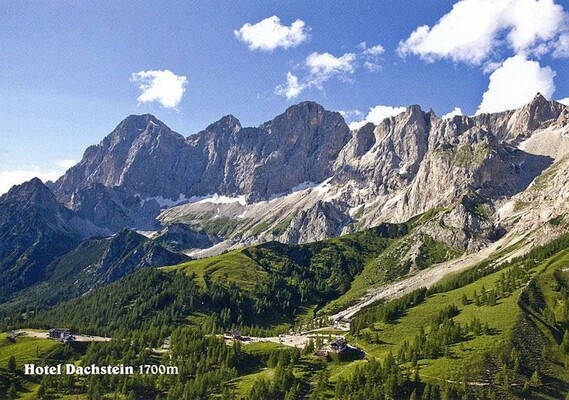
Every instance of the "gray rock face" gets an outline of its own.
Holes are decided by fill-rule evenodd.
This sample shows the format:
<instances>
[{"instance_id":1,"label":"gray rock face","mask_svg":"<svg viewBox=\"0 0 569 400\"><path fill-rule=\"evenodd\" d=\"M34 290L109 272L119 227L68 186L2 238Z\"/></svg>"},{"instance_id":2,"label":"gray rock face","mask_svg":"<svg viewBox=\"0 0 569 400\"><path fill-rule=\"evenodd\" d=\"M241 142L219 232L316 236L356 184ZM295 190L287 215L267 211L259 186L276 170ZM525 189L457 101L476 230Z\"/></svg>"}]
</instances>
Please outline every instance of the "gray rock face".
<instances>
[{"instance_id":1,"label":"gray rock face","mask_svg":"<svg viewBox=\"0 0 569 400\"><path fill-rule=\"evenodd\" d=\"M67 173L55 183L51 187L60 200L67 202L73 201L72 196L77 190L97 183L110 188L118 186L128 189L136 182L136 188L142 192L160 193L166 196L179 194L169 192L173 189L168 184L180 171L180 159L184 156L180 151L186 140L180 135L175 133L151 115L142 116L131 116L122 121L113 132L103 139L99 145L90 147L86 150L82 159L78 164L69 169ZM168 171L168 174L163 173L157 174L161 171Z\"/></svg>"},{"instance_id":2,"label":"gray rock face","mask_svg":"<svg viewBox=\"0 0 569 400\"><path fill-rule=\"evenodd\" d=\"M315 103L306 102L290 108L283 114L257 128L242 128L238 120L231 115L224 117L201 132L186 139L168 128L150 115L130 116L118 125L116 129L99 144L88 148L82 160L51 186L59 199L76 208L78 194L97 183L109 188L118 187L127 195L147 198L160 196L166 199L176 199L180 196L202 196L214 193L222 195L244 195L253 200L265 199L274 194L284 192L305 181L321 182L331 174L333 164L339 152L350 137L350 132L342 117L337 113L327 111Z\"/></svg>"},{"instance_id":3,"label":"gray rock face","mask_svg":"<svg viewBox=\"0 0 569 400\"><path fill-rule=\"evenodd\" d=\"M57 202L55 196L39 179L35 178L28 182L15 186L7 193L0 197L0 302L13 292L23 289L43 279L45 275L45 267L57 257L69 251L79 243L82 235L75 228L75 224L79 220L73 212L67 209Z\"/></svg>"},{"instance_id":4,"label":"gray rock face","mask_svg":"<svg viewBox=\"0 0 569 400\"><path fill-rule=\"evenodd\" d=\"M124 226L149 230L183 221L190 230L179 236L196 243L197 237L191 232L205 230L209 236L240 244L268 240L296 243L317 240L390 221L400 222L433 208L449 209L441 219L441 233L453 247L478 248L502 231L495 218L497 205L526 189L535 178L554 161L549 152L527 150L521 145L529 140L539 141L544 131L567 132L569 113L567 106L545 99L539 93L533 101L520 109L474 117L458 116L444 120L413 105L397 116L386 119L376 126L370 123L351 133L340 114L325 110L316 103L306 102L291 107L282 114L256 128L244 128L236 118L229 115L210 125L203 131L186 138L174 132L150 115L128 117L98 145L89 148L80 162L51 186L58 199L100 226L116 232ZM226 197L214 199L213 194Z\"/></svg>"},{"instance_id":5,"label":"gray rock face","mask_svg":"<svg viewBox=\"0 0 569 400\"><path fill-rule=\"evenodd\" d=\"M566 108L563 104L552 101L548 101L538 92L532 101L519 109L491 114L483 114L476 117L476 121L478 125L494 132L499 139L504 140L513 139L517 136L537 129L555 121Z\"/></svg>"},{"instance_id":6,"label":"gray rock face","mask_svg":"<svg viewBox=\"0 0 569 400\"><path fill-rule=\"evenodd\" d=\"M383 120L372 132L373 124L368 124L355 132L351 140L343 149L335 165L338 179L346 181L353 180L366 184L371 183L373 188L381 195L405 186L415 176L428 148L428 144L431 114L422 112L419 106L411 106L403 114Z\"/></svg>"}]
</instances>

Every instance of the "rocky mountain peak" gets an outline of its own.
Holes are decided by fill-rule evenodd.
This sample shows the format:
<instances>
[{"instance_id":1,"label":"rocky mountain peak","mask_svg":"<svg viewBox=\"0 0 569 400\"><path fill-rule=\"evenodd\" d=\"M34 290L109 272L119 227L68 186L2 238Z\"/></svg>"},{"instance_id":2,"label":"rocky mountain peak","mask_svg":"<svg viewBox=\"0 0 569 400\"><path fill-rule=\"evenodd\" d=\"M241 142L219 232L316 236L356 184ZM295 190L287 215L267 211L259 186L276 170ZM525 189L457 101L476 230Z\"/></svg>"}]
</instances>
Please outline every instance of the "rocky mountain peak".
<instances>
[{"instance_id":1,"label":"rocky mountain peak","mask_svg":"<svg viewBox=\"0 0 569 400\"><path fill-rule=\"evenodd\" d=\"M209 125L205 130L208 132L222 134L234 134L238 132L243 128L240 122L237 118L230 114L223 117L219 120Z\"/></svg>"},{"instance_id":2,"label":"rocky mountain peak","mask_svg":"<svg viewBox=\"0 0 569 400\"><path fill-rule=\"evenodd\" d=\"M325 111L324 107L317 103L312 101L306 101L290 106L285 112L285 114L290 115L295 113L308 114L317 114L321 113Z\"/></svg>"},{"instance_id":3,"label":"rocky mountain peak","mask_svg":"<svg viewBox=\"0 0 569 400\"><path fill-rule=\"evenodd\" d=\"M548 120L557 118L562 110L563 109L557 105L560 104L553 101L548 101L542 94L538 92L532 101L526 107L528 108L530 118L542 122Z\"/></svg>"},{"instance_id":4,"label":"rocky mountain peak","mask_svg":"<svg viewBox=\"0 0 569 400\"><path fill-rule=\"evenodd\" d=\"M12 187L9 191L0 197L0 203L7 203L16 204L21 208L29 208L31 206L52 211L56 211L60 206L57 201L55 196L47 186L38 178L34 178L29 181Z\"/></svg>"},{"instance_id":5,"label":"rocky mountain peak","mask_svg":"<svg viewBox=\"0 0 569 400\"><path fill-rule=\"evenodd\" d=\"M559 117L565 107L563 105L554 101L548 101L541 93L537 93L532 101L514 112L508 124L510 131L526 132L541 127L546 123L551 122Z\"/></svg>"},{"instance_id":6,"label":"rocky mountain peak","mask_svg":"<svg viewBox=\"0 0 569 400\"><path fill-rule=\"evenodd\" d=\"M332 114L338 114L343 122L343 118L339 114L327 111L319 104L314 102L306 101L289 107L284 113L276 117L272 120L262 124L260 128L272 133L274 127L285 129L295 126L299 129L313 128L320 124L325 115Z\"/></svg>"},{"instance_id":7,"label":"rocky mountain peak","mask_svg":"<svg viewBox=\"0 0 569 400\"><path fill-rule=\"evenodd\" d=\"M88 151L82 161L52 186L59 200L100 227L117 233L122 227L150 230L158 228L156 217L166 209L188 206L191 221L216 216L224 206L235 211L223 216L239 227L242 219L255 218L254 213L241 209L292 193L305 193L302 188L314 187L309 201L323 201L344 217L335 219L341 225L351 218L362 227L387 220L402 221L433 207L444 207L460 195L477 190L487 197L509 196L525 188L538 172L547 166L547 160L520 153L511 154L510 148L545 127L557 126L567 107L547 100L538 93L533 101L518 109L500 113L439 119L432 110L425 111L418 105L411 105L398 115L386 119L377 125L370 124L351 132L340 114L309 101L290 106L281 114L257 127L243 127L235 116L227 115L200 132L187 138L172 131L151 115L130 116L99 144ZM298 210L296 204L290 204L292 211L270 216L275 221L284 218L292 219ZM323 230L321 236L310 234L297 236L316 240L327 236ZM191 198L216 198L211 202L192 202Z\"/></svg>"},{"instance_id":8,"label":"rocky mountain peak","mask_svg":"<svg viewBox=\"0 0 569 400\"><path fill-rule=\"evenodd\" d=\"M130 115L118 124L111 134L106 137L109 138L116 138L123 141L131 141L144 132L148 132L157 131L161 129L165 129L169 130L169 128L154 116L150 114L145 114L141 115Z\"/></svg>"},{"instance_id":9,"label":"rocky mountain peak","mask_svg":"<svg viewBox=\"0 0 569 400\"><path fill-rule=\"evenodd\" d=\"M132 114L127 117L119 123L118 127L127 126L131 126L139 128L142 128L148 125L149 122L153 122L155 124L162 124L162 122L157 119L154 115L150 114Z\"/></svg>"},{"instance_id":10,"label":"rocky mountain peak","mask_svg":"<svg viewBox=\"0 0 569 400\"><path fill-rule=\"evenodd\" d=\"M422 114L422 110L421 106L417 104L414 104L407 107L406 113L411 114Z\"/></svg>"},{"instance_id":11,"label":"rocky mountain peak","mask_svg":"<svg viewBox=\"0 0 569 400\"><path fill-rule=\"evenodd\" d=\"M537 92L533 99L531 103L535 103L537 102L542 103L546 103L548 102L546 98L540 93L542 92Z\"/></svg>"}]
</instances>

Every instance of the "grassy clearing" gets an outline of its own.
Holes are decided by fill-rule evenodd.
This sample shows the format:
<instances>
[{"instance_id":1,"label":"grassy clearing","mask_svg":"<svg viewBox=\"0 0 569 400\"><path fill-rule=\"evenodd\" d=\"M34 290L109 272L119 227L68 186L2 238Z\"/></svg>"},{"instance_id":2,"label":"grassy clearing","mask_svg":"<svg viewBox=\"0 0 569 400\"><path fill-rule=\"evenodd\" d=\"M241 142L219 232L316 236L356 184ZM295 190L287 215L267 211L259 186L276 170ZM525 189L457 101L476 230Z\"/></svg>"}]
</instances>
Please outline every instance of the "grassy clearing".
<instances>
[{"instance_id":1,"label":"grassy clearing","mask_svg":"<svg viewBox=\"0 0 569 400\"><path fill-rule=\"evenodd\" d=\"M512 305L515 305L516 295L512 295L504 300L500 300L495 307L477 307L472 302L464 307L461 303L461 299L464 293L471 300L474 291L481 292L483 286L490 288L499 279L501 271L480 279L476 282L458 289L443 293L438 293L429 297L425 302L408 310L406 314L393 324L376 323L373 331L378 332L380 339L383 343L370 345L366 342L355 339L357 343L362 345L369 354L382 358L390 351L396 352L401 342L406 339L411 342L416 334L431 323L443 308L452 304L458 305L460 313L455 319L460 322L465 322L470 320L475 316L484 322L488 322L491 328L499 332L504 332L516 322L516 316L511 313Z\"/></svg>"},{"instance_id":2,"label":"grassy clearing","mask_svg":"<svg viewBox=\"0 0 569 400\"><path fill-rule=\"evenodd\" d=\"M244 289L250 289L261 282L268 274L249 257L243 254L242 250L235 250L216 256L202 259L194 260L174 266L160 268L164 271L183 271L188 275L194 274L198 277L197 282L204 287L206 280L228 282L229 281L235 282L238 286Z\"/></svg>"},{"instance_id":3,"label":"grassy clearing","mask_svg":"<svg viewBox=\"0 0 569 400\"><path fill-rule=\"evenodd\" d=\"M239 377L236 381L235 387L237 396L239 398L246 396L257 379L264 379L271 380L274 375L275 370L267 368L257 372Z\"/></svg>"},{"instance_id":4,"label":"grassy clearing","mask_svg":"<svg viewBox=\"0 0 569 400\"><path fill-rule=\"evenodd\" d=\"M19 368L25 363L36 363L46 354L62 344L54 340L25 337L21 336L17 338L15 343L9 342L5 333L0 334L0 366L4 367L11 356L15 357Z\"/></svg>"},{"instance_id":5,"label":"grassy clearing","mask_svg":"<svg viewBox=\"0 0 569 400\"><path fill-rule=\"evenodd\" d=\"M333 363L328 363L327 368L330 372L330 382L336 382L340 376L341 377L345 378L349 377L358 366L366 365L366 360L358 360L353 362Z\"/></svg>"},{"instance_id":6,"label":"grassy clearing","mask_svg":"<svg viewBox=\"0 0 569 400\"><path fill-rule=\"evenodd\" d=\"M42 359L55 351L63 345L55 340L24 337L18 337L15 342L11 342L7 338L6 332L0 335L0 394L4 393L8 386L13 383L15 384L18 392L19 398L26 399L32 399L37 398L35 394L39 385L39 378L31 376L23 376L23 365L29 363L41 363ZM9 371L7 368L8 361L13 355L16 360L16 372Z\"/></svg>"}]
</instances>

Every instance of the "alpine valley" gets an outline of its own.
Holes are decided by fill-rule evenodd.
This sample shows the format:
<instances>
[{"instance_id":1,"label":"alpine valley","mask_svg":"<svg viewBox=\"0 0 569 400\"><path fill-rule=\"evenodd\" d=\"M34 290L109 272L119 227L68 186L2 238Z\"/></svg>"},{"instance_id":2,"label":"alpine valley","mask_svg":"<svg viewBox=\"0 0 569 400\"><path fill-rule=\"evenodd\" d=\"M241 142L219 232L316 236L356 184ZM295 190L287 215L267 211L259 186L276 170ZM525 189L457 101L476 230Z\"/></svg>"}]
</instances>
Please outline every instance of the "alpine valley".
<instances>
[{"instance_id":1,"label":"alpine valley","mask_svg":"<svg viewBox=\"0 0 569 400\"><path fill-rule=\"evenodd\" d=\"M0 196L0 326L0 387L0 398L97 399L564 399L569 394L569 107L538 95L518 110L442 119L414 104L397 116L351 131L341 115L312 102L302 102L256 128L245 127L231 114L186 138L151 115L129 116L98 144L88 147L80 161L55 182L28 181ZM126 375L24 375L24 364L42 364L156 366L157 373ZM50 328L68 328L73 335L61 341L46 338Z\"/></svg>"}]
</instances>

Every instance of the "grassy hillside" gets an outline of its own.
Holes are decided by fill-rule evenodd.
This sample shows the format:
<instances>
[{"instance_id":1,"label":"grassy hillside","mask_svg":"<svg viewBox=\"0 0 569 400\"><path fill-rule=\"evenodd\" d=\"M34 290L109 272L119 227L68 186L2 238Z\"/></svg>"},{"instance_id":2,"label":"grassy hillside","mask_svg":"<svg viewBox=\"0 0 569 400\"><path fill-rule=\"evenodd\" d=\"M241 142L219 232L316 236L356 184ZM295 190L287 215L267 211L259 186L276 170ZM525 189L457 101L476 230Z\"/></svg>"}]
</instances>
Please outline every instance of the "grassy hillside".
<instances>
[{"instance_id":1,"label":"grassy hillside","mask_svg":"<svg viewBox=\"0 0 569 400\"><path fill-rule=\"evenodd\" d=\"M393 302L374 306L361 312L352 325L351 339L372 356L383 360L391 353L402 367L417 370L422 382L440 386L445 383L490 390L501 398L562 398L569 389L569 333L569 300L567 296L569 284L569 238L565 237L553 244L500 267L485 263L469 271L449 278L429 292L422 291Z\"/></svg>"},{"instance_id":2,"label":"grassy hillside","mask_svg":"<svg viewBox=\"0 0 569 400\"><path fill-rule=\"evenodd\" d=\"M235 250L216 256L192 261L174 266L164 267L160 270L168 272L175 271L182 271L188 275L196 274L197 282L201 287L206 287L208 282L221 280L234 282L240 287L246 290L250 290L257 284L266 280L267 274L259 265L242 250Z\"/></svg>"},{"instance_id":3,"label":"grassy hillside","mask_svg":"<svg viewBox=\"0 0 569 400\"><path fill-rule=\"evenodd\" d=\"M271 343L241 344L223 340L218 333L239 327L245 335L266 336L286 332L298 320L318 325L315 315L350 302L367 285L378 285L459 254L417 230L425 219L418 218L406 224L389 224L339 238L298 246L269 243L160 269L146 268L89 294L45 310L28 310L10 321L11 326L66 326L78 331L111 335L114 341L90 345L82 353L67 355L78 362L147 363L181 366L180 375L168 377L93 381L58 382L48 388L51 396L85 393L86 387L96 387L99 395L105 393L111 398L141 398L332 399L454 398L475 399L564 399L569 389L569 235L511 261L499 264L507 250L467 270L447 277L433 288L418 290L391 301L377 303L357 313L347 340L365 351L365 360L353 354L320 356L314 353L337 331L323 330L309 349L302 350ZM154 354L150 349L160 347L165 336L172 336L169 354ZM17 392L36 391L40 382L25 381ZM396 256L414 253L415 259ZM8 384L17 376L5 375ZM0 366L5 356L0 346Z\"/></svg>"},{"instance_id":4,"label":"grassy hillside","mask_svg":"<svg viewBox=\"0 0 569 400\"><path fill-rule=\"evenodd\" d=\"M23 373L23 365L27 363L34 363L40 365L49 360L53 361L61 359L63 355L65 359L70 359L74 351L66 349L64 345L54 340L28 337L19 337L14 340L8 340L6 333L0 334L0 398L6 398L11 385L18 393L18 397L26 399L36 399L36 394L41 382L41 377L31 376L25 376ZM11 369L10 360L12 357L15 362L15 369Z\"/></svg>"},{"instance_id":5,"label":"grassy hillside","mask_svg":"<svg viewBox=\"0 0 569 400\"><path fill-rule=\"evenodd\" d=\"M282 276L292 284L304 290L304 297L307 291L324 291L320 288L306 287L307 282L316 282L321 286L332 288L319 302L318 308L323 308L324 312L331 312L342 309L356 301L370 288L394 281L416 270L428 268L433 265L460 256L461 252L435 240L418 229L437 215L437 211L433 210L404 224L383 224L379 227L319 242L299 245L289 245L273 242L236 250L217 256L163 268L164 272L182 270L188 275L196 274L197 282L203 286L208 282L216 281L231 282L246 290L250 290L275 275ZM298 275L303 279L297 280Z\"/></svg>"}]
</instances>

